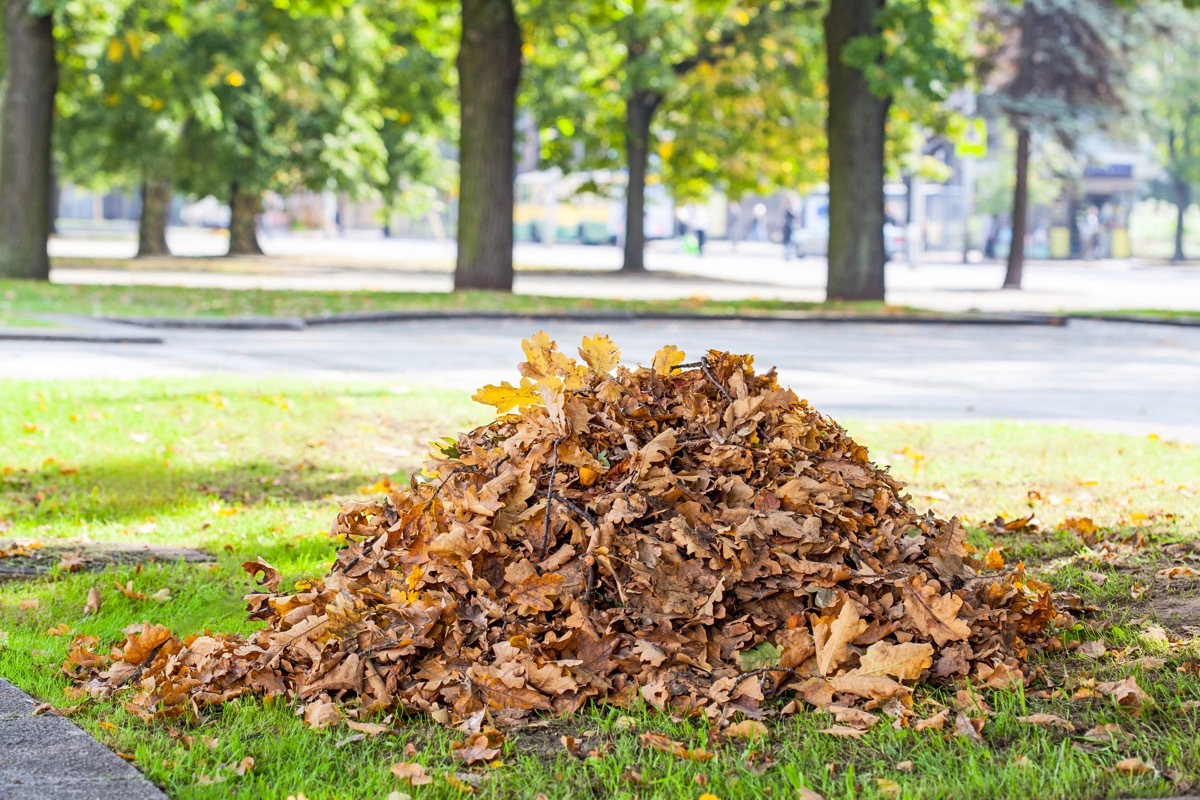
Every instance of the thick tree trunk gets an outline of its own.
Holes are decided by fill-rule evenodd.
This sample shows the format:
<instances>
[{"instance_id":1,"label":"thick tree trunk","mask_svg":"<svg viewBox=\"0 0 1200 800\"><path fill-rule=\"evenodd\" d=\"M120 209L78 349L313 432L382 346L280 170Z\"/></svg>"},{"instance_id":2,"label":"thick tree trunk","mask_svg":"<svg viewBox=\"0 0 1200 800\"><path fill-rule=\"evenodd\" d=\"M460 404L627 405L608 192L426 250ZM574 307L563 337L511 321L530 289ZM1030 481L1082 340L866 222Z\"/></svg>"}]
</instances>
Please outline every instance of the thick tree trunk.
<instances>
[{"instance_id":1,"label":"thick tree trunk","mask_svg":"<svg viewBox=\"0 0 1200 800\"><path fill-rule=\"evenodd\" d=\"M857 37L878 34L875 17L885 0L835 0L824 19L829 99L827 126L829 169L829 227L827 300L883 300L885 291L884 210L884 144L888 100L873 95L862 72L843 61L844 47Z\"/></svg>"},{"instance_id":2,"label":"thick tree trunk","mask_svg":"<svg viewBox=\"0 0 1200 800\"><path fill-rule=\"evenodd\" d=\"M644 251L645 188L650 146L650 130L654 115L663 99L660 94L640 91L633 93L627 102L625 131L628 178L626 197L624 255L622 272L645 272Z\"/></svg>"},{"instance_id":3,"label":"thick tree trunk","mask_svg":"<svg viewBox=\"0 0 1200 800\"><path fill-rule=\"evenodd\" d=\"M30 11L31 0L6 0L5 14L8 64L7 83L0 120L2 140L0 144L0 277L49 280L47 242L50 232L51 146L54 106L58 75L53 36L53 24L50 16L34 16Z\"/></svg>"},{"instance_id":4,"label":"thick tree trunk","mask_svg":"<svg viewBox=\"0 0 1200 800\"><path fill-rule=\"evenodd\" d=\"M171 255L166 239L166 233L169 217L172 194L170 182L147 179L143 184L142 193L142 210L139 228L138 257L162 256Z\"/></svg>"},{"instance_id":5,"label":"thick tree trunk","mask_svg":"<svg viewBox=\"0 0 1200 800\"><path fill-rule=\"evenodd\" d=\"M231 214L229 228L230 242L228 256L264 255L257 239L256 217L261 211L262 205L261 196L258 192L248 191L242 188L237 181L232 181L230 188L230 204Z\"/></svg>"},{"instance_id":6,"label":"thick tree trunk","mask_svg":"<svg viewBox=\"0 0 1200 800\"><path fill-rule=\"evenodd\" d=\"M1030 134L1027 124L1019 123L1017 127L1018 132L1016 162L1016 175L1013 199L1012 224L1012 237L1003 289L1021 289L1027 222L1028 190L1028 175L1030 140Z\"/></svg>"},{"instance_id":7,"label":"thick tree trunk","mask_svg":"<svg viewBox=\"0 0 1200 800\"><path fill-rule=\"evenodd\" d=\"M1184 250L1184 225L1186 212L1191 202L1191 193L1189 184L1184 181L1175 181L1175 202L1177 209L1177 216L1174 240L1174 253L1171 261L1178 263L1186 260Z\"/></svg>"},{"instance_id":8,"label":"thick tree trunk","mask_svg":"<svg viewBox=\"0 0 1200 800\"><path fill-rule=\"evenodd\" d=\"M460 191L458 221L458 245L454 289L481 289L511 292L513 283L513 245L515 106L522 65L522 38L511 0L462 0L462 37L456 63L459 77L461 126L460 131Z\"/></svg>"}]
</instances>

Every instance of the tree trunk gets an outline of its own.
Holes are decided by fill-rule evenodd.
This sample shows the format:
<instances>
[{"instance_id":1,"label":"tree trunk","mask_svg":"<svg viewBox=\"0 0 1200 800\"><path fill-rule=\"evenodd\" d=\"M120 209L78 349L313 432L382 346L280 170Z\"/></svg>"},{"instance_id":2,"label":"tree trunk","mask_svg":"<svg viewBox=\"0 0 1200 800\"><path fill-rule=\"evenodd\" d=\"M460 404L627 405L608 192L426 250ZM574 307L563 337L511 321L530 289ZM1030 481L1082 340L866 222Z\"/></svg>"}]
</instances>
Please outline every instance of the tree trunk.
<instances>
[{"instance_id":1,"label":"tree trunk","mask_svg":"<svg viewBox=\"0 0 1200 800\"><path fill-rule=\"evenodd\" d=\"M641 273L645 271L644 252L645 189L650 145L650 131L653 117L663 99L660 94L637 90L627 101L625 130L628 179L626 190L625 228L623 272Z\"/></svg>"},{"instance_id":2,"label":"tree trunk","mask_svg":"<svg viewBox=\"0 0 1200 800\"><path fill-rule=\"evenodd\" d=\"M458 221L458 245L454 289L481 289L512 292L513 266L514 159L516 95L522 67L522 38L511 0L462 0L462 37L456 63L459 79L461 125L460 132L460 191Z\"/></svg>"},{"instance_id":3,"label":"tree trunk","mask_svg":"<svg viewBox=\"0 0 1200 800\"><path fill-rule=\"evenodd\" d=\"M1027 221L1028 191L1028 175L1030 140L1030 134L1027 124L1017 123L1018 134L1016 160L1016 176L1013 201L1011 242L1003 288L1008 289L1021 289Z\"/></svg>"},{"instance_id":4,"label":"tree trunk","mask_svg":"<svg viewBox=\"0 0 1200 800\"><path fill-rule=\"evenodd\" d=\"M0 277L49 280L47 245L50 230L51 148L54 105L58 76L51 16L34 16L30 10L31 0L6 0L7 84L0 120L2 140L0 144Z\"/></svg>"},{"instance_id":5,"label":"tree trunk","mask_svg":"<svg viewBox=\"0 0 1200 800\"><path fill-rule=\"evenodd\" d=\"M147 180L143 183L142 194L142 212L139 226L138 257L165 256L171 255L166 239L166 233L169 217L172 194L170 181Z\"/></svg>"},{"instance_id":6,"label":"tree trunk","mask_svg":"<svg viewBox=\"0 0 1200 800\"><path fill-rule=\"evenodd\" d=\"M1184 224L1186 212L1191 202L1191 196L1190 185L1185 181L1177 181L1175 183L1175 202L1177 209L1177 217L1175 230L1173 262L1178 263L1186 260L1184 250Z\"/></svg>"},{"instance_id":7,"label":"tree trunk","mask_svg":"<svg viewBox=\"0 0 1200 800\"><path fill-rule=\"evenodd\" d=\"M229 226L230 242L228 256L263 255L256 233L256 217L262 210L261 194L243 189L237 181L232 181L230 188L230 204L231 214Z\"/></svg>"},{"instance_id":8,"label":"tree trunk","mask_svg":"<svg viewBox=\"0 0 1200 800\"><path fill-rule=\"evenodd\" d=\"M827 300L883 300L885 291L884 210L884 144L888 100L873 95L862 72L843 61L844 48L856 37L878 35L875 17L885 0L838 0L832 2L824 20L829 98L827 125L829 169L829 228Z\"/></svg>"}]
</instances>

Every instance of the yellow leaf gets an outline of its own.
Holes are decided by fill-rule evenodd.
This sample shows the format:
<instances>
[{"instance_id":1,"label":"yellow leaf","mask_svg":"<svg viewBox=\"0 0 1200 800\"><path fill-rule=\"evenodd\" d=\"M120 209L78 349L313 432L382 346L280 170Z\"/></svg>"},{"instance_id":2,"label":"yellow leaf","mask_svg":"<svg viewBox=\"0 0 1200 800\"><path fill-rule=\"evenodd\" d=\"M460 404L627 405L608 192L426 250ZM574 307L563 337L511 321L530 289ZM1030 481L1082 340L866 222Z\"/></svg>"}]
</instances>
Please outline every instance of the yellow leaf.
<instances>
[{"instance_id":1,"label":"yellow leaf","mask_svg":"<svg viewBox=\"0 0 1200 800\"><path fill-rule=\"evenodd\" d=\"M244 74L237 70L233 70L225 76L224 80L226 84L235 87L242 87L246 82Z\"/></svg>"},{"instance_id":2,"label":"yellow leaf","mask_svg":"<svg viewBox=\"0 0 1200 800\"><path fill-rule=\"evenodd\" d=\"M686 354L673 345L666 345L655 353L652 364L654 370L656 374L665 376L670 374L672 368L677 365L683 362Z\"/></svg>"},{"instance_id":3,"label":"yellow leaf","mask_svg":"<svg viewBox=\"0 0 1200 800\"><path fill-rule=\"evenodd\" d=\"M115 62L121 61L124 53L124 47L121 41L117 39L111 39L107 48L107 56L108 60Z\"/></svg>"},{"instance_id":4,"label":"yellow leaf","mask_svg":"<svg viewBox=\"0 0 1200 800\"><path fill-rule=\"evenodd\" d=\"M578 352L592 370L599 375L607 374L619 364L620 350L607 335L598 335L591 337L584 336Z\"/></svg>"},{"instance_id":5,"label":"yellow leaf","mask_svg":"<svg viewBox=\"0 0 1200 800\"><path fill-rule=\"evenodd\" d=\"M861 658L858 674L867 675L891 675L902 680L917 680L925 670L931 666L934 647L927 643L904 643L894 645L881 641L872 644Z\"/></svg>"},{"instance_id":6,"label":"yellow leaf","mask_svg":"<svg viewBox=\"0 0 1200 800\"><path fill-rule=\"evenodd\" d=\"M599 474L597 471L585 466L579 468L579 483L587 488L595 484L598 478Z\"/></svg>"},{"instance_id":7,"label":"yellow leaf","mask_svg":"<svg viewBox=\"0 0 1200 800\"><path fill-rule=\"evenodd\" d=\"M536 388L526 381L522 381L522 386L514 387L506 381L498 385L486 385L478 390L471 398L477 402L496 407L497 413L502 414L513 408L522 410L531 406L535 406L541 404L541 395Z\"/></svg>"},{"instance_id":8,"label":"yellow leaf","mask_svg":"<svg viewBox=\"0 0 1200 800\"><path fill-rule=\"evenodd\" d=\"M998 570L1004 568L1005 562L1002 555L999 550L995 548L991 548L986 554L984 560L984 567L989 570Z\"/></svg>"}]
</instances>

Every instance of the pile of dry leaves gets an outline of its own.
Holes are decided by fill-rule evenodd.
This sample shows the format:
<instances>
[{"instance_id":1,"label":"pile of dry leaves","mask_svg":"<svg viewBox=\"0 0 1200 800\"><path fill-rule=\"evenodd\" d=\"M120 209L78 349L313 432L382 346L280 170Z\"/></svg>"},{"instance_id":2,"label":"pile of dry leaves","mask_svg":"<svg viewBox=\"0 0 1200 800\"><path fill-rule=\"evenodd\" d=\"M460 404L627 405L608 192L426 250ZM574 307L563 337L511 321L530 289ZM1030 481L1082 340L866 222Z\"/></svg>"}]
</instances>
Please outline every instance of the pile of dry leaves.
<instances>
[{"instance_id":1,"label":"pile of dry leaves","mask_svg":"<svg viewBox=\"0 0 1200 800\"><path fill-rule=\"evenodd\" d=\"M638 696L656 707L726 718L735 712L757 718L772 695L788 695L784 713L800 705L903 709L915 683L965 678L994 686L1023 679L1021 664L1058 615L1047 587L1017 571L983 576L958 522L915 513L894 478L868 461L867 450L767 373L755 374L750 357L712 351L692 365L671 345L657 352L650 368L626 369L609 337L584 338L578 363L541 333L526 341L521 384L484 387L475 399L496 406L499 419L440 445L424 477L376 502L347 504L332 529L350 540L326 576L279 594L279 573L262 561L248 563L267 591L248 596L250 616L266 624L253 636L176 636L162 627L145 626L109 655L96 652L94 640L77 640L65 667L95 690L135 689L128 706L146 717L179 715L250 692L295 697L314 726L385 707L424 712L441 722L476 729L484 718L510 724L538 711L571 712L591 699L625 703Z\"/></svg>"}]
</instances>

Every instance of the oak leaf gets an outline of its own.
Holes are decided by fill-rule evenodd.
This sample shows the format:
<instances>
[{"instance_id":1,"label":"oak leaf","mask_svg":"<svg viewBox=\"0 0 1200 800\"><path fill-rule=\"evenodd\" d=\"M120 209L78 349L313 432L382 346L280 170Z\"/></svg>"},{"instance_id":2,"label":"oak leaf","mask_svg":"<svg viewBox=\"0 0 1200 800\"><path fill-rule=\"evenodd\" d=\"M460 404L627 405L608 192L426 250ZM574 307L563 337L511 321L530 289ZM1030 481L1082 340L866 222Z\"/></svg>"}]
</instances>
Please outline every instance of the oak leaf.
<instances>
[{"instance_id":1,"label":"oak leaf","mask_svg":"<svg viewBox=\"0 0 1200 800\"><path fill-rule=\"evenodd\" d=\"M514 387L506 381L498 385L489 384L482 387L472 396L472 400L485 405L495 406L497 414L503 414L514 408L521 410L542 404L542 396L535 385L523 380L520 386Z\"/></svg>"},{"instance_id":2,"label":"oak leaf","mask_svg":"<svg viewBox=\"0 0 1200 800\"><path fill-rule=\"evenodd\" d=\"M813 621L813 636L815 641L817 670L821 676L828 676L850 656L849 644L867 629L867 623L860 618L854 604L846 598L837 617L821 617Z\"/></svg>"},{"instance_id":3,"label":"oak leaf","mask_svg":"<svg viewBox=\"0 0 1200 800\"><path fill-rule=\"evenodd\" d=\"M432 784L432 777L428 775L426 769L423 765L413 762L398 762L391 765L390 770L404 785L418 786Z\"/></svg>"},{"instance_id":4,"label":"oak leaf","mask_svg":"<svg viewBox=\"0 0 1200 800\"><path fill-rule=\"evenodd\" d=\"M281 576L278 570L260 558L253 561L243 562L242 567L251 577L255 577L260 571L264 576L257 581L259 585L264 586L268 592L273 592L277 589Z\"/></svg>"},{"instance_id":5,"label":"oak leaf","mask_svg":"<svg viewBox=\"0 0 1200 800\"><path fill-rule=\"evenodd\" d=\"M657 375L664 376L668 376L671 372L672 368L684 361L685 353L673 345L666 345L658 350L653 357L652 366L653 370Z\"/></svg>"},{"instance_id":6,"label":"oak leaf","mask_svg":"<svg viewBox=\"0 0 1200 800\"><path fill-rule=\"evenodd\" d=\"M482 761L490 761L496 758L501 752L501 746L492 747L487 734L479 733L468 737L466 741L451 741L451 751L454 756L468 764L472 764Z\"/></svg>"},{"instance_id":7,"label":"oak leaf","mask_svg":"<svg viewBox=\"0 0 1200 800\"><path fill-rule=\"evenodd\" d=\"M1075 732L1075 726L1067 720L1057 715L1046 713L1039 713L1026 716L1018 717L1017 721L1029 724L1052 727L1057 727L1070 732Z\"/></svg>"},{"instance_id":8,"label":"oak leaf","mask_svg":"<svg viewBox=\"0 0 1200 800\"><path fill-rule=\"evenodd\" d=\"M524 579L507 597L508 601L518 606L517 614L526 616L532 612L551 611L554 607L553 598L558 595L566 579L560 573L549 573L542 575L532 575Z\"/></svg>"},{"instance_id":9,"label":"oak leaf","mask_svg":"<svg viewBox=\"0 0 1200 800\"><path fill-rule=\"evenodd\" d=\"M601 375L607 374L618 366L620 359L620 350L607 335L600 334L590 337L584 336L578 352L594 373Z\"/></svg>"},{"instance_id":10,"label":"oak leaf","mask_svg":"<svg viewBox=\"0 0 1200 800\"><path fill-rule=\"evenodd\" d=\"M970 627L956 616L962 605L962 599L952 594L941 595L933 586L922 582L916 577L901 586L905 610L916 631L933 639L940 648L950 641L967 639L970 635Z\"/></svg>"},{"instance_id":11,"label":"oak leaf","mask_svg":"<svg viewBox=\"0 0 1200 800\"><path fill-rule=\"evenodd\" d=\"M894 645L881 640L870 646L860 659L860 666L855 674L868 675L890 675L902 680L916 680L932 664L933 646L927 643L906 643Z\"/></svg>"}]
</instances>

